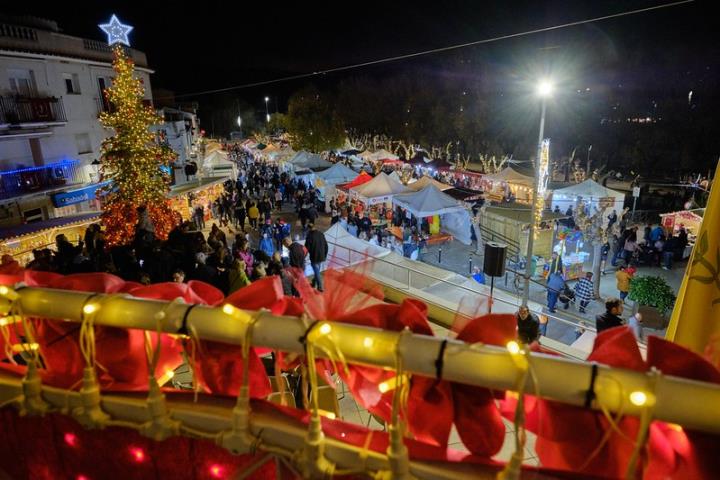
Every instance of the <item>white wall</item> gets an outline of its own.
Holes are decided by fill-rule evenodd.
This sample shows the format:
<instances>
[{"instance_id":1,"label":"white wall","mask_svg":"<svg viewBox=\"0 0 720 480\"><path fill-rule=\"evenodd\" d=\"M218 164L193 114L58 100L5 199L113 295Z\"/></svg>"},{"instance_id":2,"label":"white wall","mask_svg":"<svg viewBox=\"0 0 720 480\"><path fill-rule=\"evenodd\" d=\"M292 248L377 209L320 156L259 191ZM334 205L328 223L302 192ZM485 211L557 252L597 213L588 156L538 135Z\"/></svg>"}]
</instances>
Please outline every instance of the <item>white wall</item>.
<instances>
[{"instance_id":1,"label":"white wall","mask_svg":"<svg viewBox=\"0 0 720 480\"><path fill-rule=\"evenodd\" d=\"M68 158L80 160L81 165L88 165L95 159L100 159L101 141L112 133L103 128L98 121L98 102L101 96L97 77L114 77L114 72L110 65L104 66L81 61L64 61L50 57L42 59L24 58L0 55L0 94L8 94L10 90L8 69L21 69L33 71L38 94L62 98L65 114L68 122L65 126L50 127L51 136L41 138L40 142L46 164ZM14 168L18 164L32 166L33 162L27 139L0 142L0 169ZM67 94L63 73L78 75L80 94ZM77 134L89 134L92 152L79 154L76 139ZM145 88L145 98L151 100L151 86L148 72L136 70L136 76L143 80Z\"/></svg>"}]
</instances>

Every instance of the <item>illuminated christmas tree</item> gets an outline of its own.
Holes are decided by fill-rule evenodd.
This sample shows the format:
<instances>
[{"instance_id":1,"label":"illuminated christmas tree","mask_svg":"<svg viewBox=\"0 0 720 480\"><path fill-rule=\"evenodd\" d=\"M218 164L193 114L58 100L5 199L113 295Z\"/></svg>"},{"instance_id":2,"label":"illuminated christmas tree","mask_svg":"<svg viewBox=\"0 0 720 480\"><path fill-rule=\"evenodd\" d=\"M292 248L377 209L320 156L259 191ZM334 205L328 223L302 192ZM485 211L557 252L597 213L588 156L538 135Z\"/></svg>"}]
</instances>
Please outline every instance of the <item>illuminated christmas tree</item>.
<instances>
[{"instance_id":1,"label":"illuminated christmas tree","mask_svg":"<svg viewBox=\"0 0 720 480\"><path fill-rule=\"evenodd\" d=\"M105 128L114 129L115 135L103 141L101 168L102 180L111 182L106 188L102 209L102 221L106 230L106 241L109 246L125 245L133 241L138 218L137 207L145 206L154 225L156 238L164 239L179 220L178 215L171 209L167 196L169 189L169 176L160 168L168 165L176 158L174 153L169 147L159 145L155 140L155 134L149 130L150 126L162 123L161 119L150 106L143 104L144 87L139 79L133 77L134 63L118 44L114 49L113 67L116 73L112 87L105 90L104 94L111 111L101 113L100 122Z\"/></svg>"}]
</instances>

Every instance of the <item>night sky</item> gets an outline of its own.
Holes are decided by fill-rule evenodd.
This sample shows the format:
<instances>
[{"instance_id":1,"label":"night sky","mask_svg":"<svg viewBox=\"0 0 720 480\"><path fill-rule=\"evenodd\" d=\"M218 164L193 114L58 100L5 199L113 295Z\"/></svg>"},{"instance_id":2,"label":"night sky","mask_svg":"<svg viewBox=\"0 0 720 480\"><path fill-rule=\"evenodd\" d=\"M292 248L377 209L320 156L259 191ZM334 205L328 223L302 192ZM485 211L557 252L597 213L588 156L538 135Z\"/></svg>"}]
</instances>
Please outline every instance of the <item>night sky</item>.
<instances>
[{"instance_id":1,"label":"night sky","mask_svg":"<svg viewBox=\"0 0 720 480\"><path fill-rule=\"evenodd\" d=\"M665 3L660 1L505 1L500 2L450 1L419 4L415 2L263 2L103 2L65 2L11 2L0 7L3 13L34 15L56 20L65 33L103 40L97 24L106 22L112 13L135 28L130 35L132 46L147 53L150 66L154 69L153 84L183 94L270 79L472 41ZM565 64L575 85L621 81L642 86L680 72L713 72L718 66L717 16L710 13L710 2L697 2L664 9L456 51L326 76L329 81L353 74L376 75L407 68L434 68L451 54L476 59L480 69L499 76L499 81L531 70L538 65ZM266 95L284 97L303 82L297 81L237 92L255 104Z\"/></svg>"}]
</instances>

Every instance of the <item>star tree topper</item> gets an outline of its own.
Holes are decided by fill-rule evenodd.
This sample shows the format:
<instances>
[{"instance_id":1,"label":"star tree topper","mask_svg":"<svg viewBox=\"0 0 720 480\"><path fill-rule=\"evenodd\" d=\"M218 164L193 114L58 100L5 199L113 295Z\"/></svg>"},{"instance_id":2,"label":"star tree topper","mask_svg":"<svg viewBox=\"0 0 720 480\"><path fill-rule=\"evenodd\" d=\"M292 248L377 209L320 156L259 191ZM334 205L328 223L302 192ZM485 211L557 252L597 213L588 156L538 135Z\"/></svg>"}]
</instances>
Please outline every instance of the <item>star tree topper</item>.
<instances>
[{"instance_id":1,"label":"star tree topper","mask_svg":"<svg viewBox=\"0 0 720 480\"><path fill-rule=\"evenodd\" d=\"M108 35L108 44L112 45L115 43L121 43L130 46L128 35L134 28L131 26L122 24L117 17L113 14L109 23L97 25Z\"/></svg>"}]
</instances>

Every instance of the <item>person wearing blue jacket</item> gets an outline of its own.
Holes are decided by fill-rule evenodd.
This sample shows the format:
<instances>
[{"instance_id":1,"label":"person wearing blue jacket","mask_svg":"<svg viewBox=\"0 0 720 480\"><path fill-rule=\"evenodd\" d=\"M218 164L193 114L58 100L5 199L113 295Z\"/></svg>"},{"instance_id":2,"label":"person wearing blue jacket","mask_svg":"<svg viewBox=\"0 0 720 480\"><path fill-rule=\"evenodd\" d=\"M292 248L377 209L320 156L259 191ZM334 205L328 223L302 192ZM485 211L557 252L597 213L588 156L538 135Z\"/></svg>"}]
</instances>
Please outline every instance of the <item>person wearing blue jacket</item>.
<instances>
[{"instance_id":1,"label":"person wearing blue jacket","mask_svg":"<svg viewBox=\"0 0 720 480\"><path fill-rule=\"evenodd\" d=\"M551 313L555 313L555 307L558 300L560 294L564 291L566 286L565 281L562 276L559 272L555 272L549 275L547 282L547 296L548 308Z\"/></svg>"}]
</instances>

